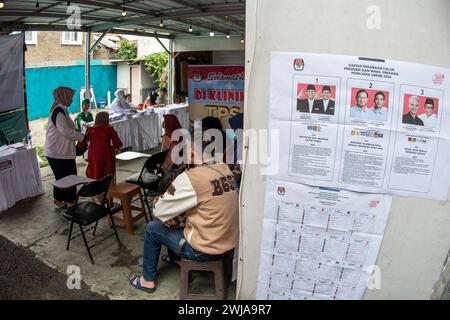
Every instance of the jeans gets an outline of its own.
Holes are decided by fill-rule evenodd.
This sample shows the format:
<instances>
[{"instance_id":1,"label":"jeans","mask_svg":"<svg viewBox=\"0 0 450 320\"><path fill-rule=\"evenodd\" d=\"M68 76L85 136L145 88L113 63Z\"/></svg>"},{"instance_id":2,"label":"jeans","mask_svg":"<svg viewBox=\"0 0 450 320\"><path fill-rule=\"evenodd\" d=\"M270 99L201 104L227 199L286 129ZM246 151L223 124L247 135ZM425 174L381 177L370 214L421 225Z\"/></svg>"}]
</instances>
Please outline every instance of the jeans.
<instances>
[{"instance_id":1,"label":"jeans","mask_svg":"<svg viewBox=\"0 0 450 320\"><path fill-rule=\"evenodd\" d=\"M179 243L183 236L183 228L171 229L158 220L154 220L147 225L144 238L143 276L146 281L154 281L157 269L161 247L161 245L165 245L168 249L169 255L173 258ZM181 257L197 261L207 261L216 260L222 256L220 255L209 255L198 251L191 247L187 241L186 242L177 254Z\"/></svg>"}]
</instances>

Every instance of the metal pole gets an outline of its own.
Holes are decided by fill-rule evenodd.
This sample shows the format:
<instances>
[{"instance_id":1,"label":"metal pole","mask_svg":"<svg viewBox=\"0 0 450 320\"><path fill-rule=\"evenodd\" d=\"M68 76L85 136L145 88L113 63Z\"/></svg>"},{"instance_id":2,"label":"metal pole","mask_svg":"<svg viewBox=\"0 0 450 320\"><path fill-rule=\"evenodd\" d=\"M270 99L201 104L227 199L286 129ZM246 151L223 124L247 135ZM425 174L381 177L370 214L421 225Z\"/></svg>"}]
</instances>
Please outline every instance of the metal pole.
<instances>
[{"instance_id":1,"label":"metal pole","mask_svg":"<svg viewBox=\"0 0 450 320\"><path fill-rule=\"evenodd\" d=\"M168 67L168 87L169 99L169 103L174 103L173 94L173 40L171 39L169 39L169 48Z\"/></svg>"},{"instance_id":2,"label":"metal pole","mask_svg":"<svg viewBox=\"0 0 450 320\"><path fill-rule=\"evenodd\" d=\"M85 99L89 99L91 98L90 91L90 65L91 61L90 56L90 51L91 45L90 47L91 37L91 31L89 27L88 28L86 32L85 42L85 95L84 93Z\"/></svg>"}]
</instances>

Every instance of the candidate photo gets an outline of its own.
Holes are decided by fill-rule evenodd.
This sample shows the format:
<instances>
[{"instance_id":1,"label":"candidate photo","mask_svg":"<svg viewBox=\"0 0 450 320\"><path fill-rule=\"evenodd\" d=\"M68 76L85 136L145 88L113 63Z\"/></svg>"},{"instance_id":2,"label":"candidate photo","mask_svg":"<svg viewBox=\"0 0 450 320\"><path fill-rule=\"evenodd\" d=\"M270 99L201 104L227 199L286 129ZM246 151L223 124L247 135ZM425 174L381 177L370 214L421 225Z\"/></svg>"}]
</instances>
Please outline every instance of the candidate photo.
<instances>
[{"instance_id":1,"label":"candidate photo","mask_svg":"<svg viewBox=\"0 0 450 320\"><path fill-rule=\"evenodd\" d=\"M352 88L352 97L350 107L350 118L357 119L376 121L384 122L388 120L388 110L389 92L370 89Z\"/></svg>"},{"instance_id":2,"label":"candidate photo","mask_svg":"<svg viewBox=\"0 0 450 320\"><path fill-rule=\"evenodd\" d=\"M336 88L335 86L306 84L298 84L297 104L297 108L296 108L298 112L307 113L321 114L328 115L334 115L335 109L335 98Z\"/></svg>"},{"instance_id":3,"label":"candidate photo","mask_svg":"<svg viewBox=\"0 0 450 320\"><path fill-rule=\"evenodd\" d=\"M433 98L421 96L406 94L404 97L404 110L402 119L402 123L405 124L421 126L428 127L436 127L438 123L437 115L438 111L438 98Z\"/></svg>"}]
</instances>

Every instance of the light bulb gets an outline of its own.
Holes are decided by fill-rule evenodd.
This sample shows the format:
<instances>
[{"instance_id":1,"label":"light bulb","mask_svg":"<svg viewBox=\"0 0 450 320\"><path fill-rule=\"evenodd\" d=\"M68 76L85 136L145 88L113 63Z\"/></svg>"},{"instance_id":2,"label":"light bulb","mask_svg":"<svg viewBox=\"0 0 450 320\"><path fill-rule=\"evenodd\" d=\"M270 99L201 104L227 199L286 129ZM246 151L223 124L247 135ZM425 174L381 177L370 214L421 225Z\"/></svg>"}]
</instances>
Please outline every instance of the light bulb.
<instances>
[{"instance_id":1,"label":"light bulb","mask_svg":"<svg viewBox=\"0 0 450 320\"><path fill-rule=\"evenodd\" d=\"M3 9L5 5L3 1L0 1L0 9Z\"/></svg>"},{"instance_id":2,"label":"light bulb","mask_svg":"<svg viewBox=\"0 0 450 320\"><path fill-rule=\"evenodd\" d=\"M210 34L211 38L212 37L215 35L214 31L211 31Z\"/></svg>"},{"instance_id":3,"label":"light bulb","mask_svg":"<svg viewBox=\"0 0 450 320\"><path fill-rule=\"evenodd\" d=\"M228 39L230 39L230 34L228 32L226 35L227 40Z\"/></svg>"},{"instance_id":4,"label":"light bulb","mask_svg":"<svg viewBox=\"0 0 450 320\"><path fill-rule=\"evenodd\" d=\"M189 32L192 32L193 31L192 26L189 26Z\"/></svg>"},{"instance_id":5,"label":"light bulb","mask_svg":"<svg viewBox=\"0 0 450 320\"><path fill-rule=\"evenodd\" d=\"M244 38L241 38L241 43L244 43Z\"/></svg>"},{"instance_id":6,"label":"light bulb","mask_svg":"<svg viewBox=\"0 0 450 320\"><path fill-rule=\"evenodd\" d=\"M126 16L127 14L126 10L124 9L123 8L122 15L122 16Z\"/></svg>"},{"instance_id":7,"label":"light bulb","mask_svg":"<svg viewBox=\"0 0 450 320\"><path fill-rule=\"evenodd\" d=\"M164 26L163 21L164 20L161 20L159 26L162 27Z\"/></svg>"}]
</instances>

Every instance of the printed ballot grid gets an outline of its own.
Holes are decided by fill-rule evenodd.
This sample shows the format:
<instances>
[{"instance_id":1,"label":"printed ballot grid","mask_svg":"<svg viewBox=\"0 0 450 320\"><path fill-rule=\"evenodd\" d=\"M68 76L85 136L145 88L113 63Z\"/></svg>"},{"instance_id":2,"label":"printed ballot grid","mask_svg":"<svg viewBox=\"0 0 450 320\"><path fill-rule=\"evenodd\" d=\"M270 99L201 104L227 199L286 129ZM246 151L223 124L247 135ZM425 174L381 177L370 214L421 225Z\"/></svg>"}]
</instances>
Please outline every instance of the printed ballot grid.
<instances>
[{"instance_id":1,"label":"printed ballot grid","mask_svg":"<svg viewBox=\"0 0 450 320\"><path fill-rule=\"evenodd\" d=\"M260 273L258 281L257 299L358 299L363 295L371 276L371 270L375 262L384 229L377 214L362 212L304 205L294 203L278 202L273 213L273 219L265 219L264 223Z\"/></svg>"}]
</instances>

